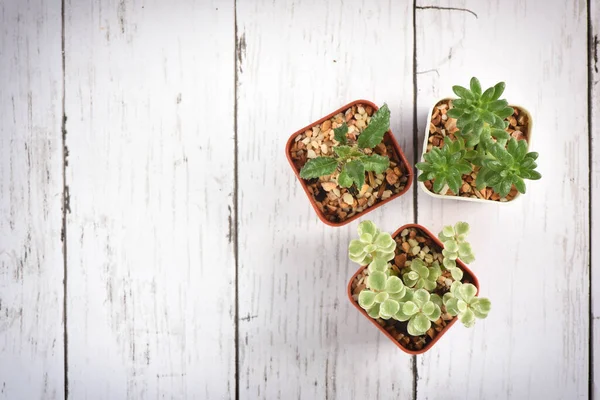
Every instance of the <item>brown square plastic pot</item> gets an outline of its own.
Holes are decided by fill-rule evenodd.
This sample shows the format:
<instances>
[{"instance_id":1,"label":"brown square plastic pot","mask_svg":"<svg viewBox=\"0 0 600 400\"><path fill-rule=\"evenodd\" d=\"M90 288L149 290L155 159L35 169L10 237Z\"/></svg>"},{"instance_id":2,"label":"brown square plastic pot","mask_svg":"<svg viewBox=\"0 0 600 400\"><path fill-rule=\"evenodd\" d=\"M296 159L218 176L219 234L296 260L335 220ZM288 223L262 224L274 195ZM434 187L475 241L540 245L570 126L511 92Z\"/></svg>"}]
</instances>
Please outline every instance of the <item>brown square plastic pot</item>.
<instances>
[{"instance_id":1,"label":"brown square plastic pot","mask_svg":"<svg viewBox=\"0 0 600 400\"><path fill-rule=\"evenodd\" d=\"M359 311L367 319L387 337L403 351L409 354L414 355L422 354L431 349L446 332L454 325L457 320L456 316L440 331L436 337L423 348L417 351L409 350L403 346L385 330L382 326L377 323L375 319L371 318L363 308L352 297L352 284L358 274L362 272L368 266L361 266L358 270L352 277L348 283L347 292L349 300ZM417 228L430 238L443 249L443 244L428 230L422 226L417 224L406 224L393 233L392 237L395 239L404 229L411 228ZM469 277L472 283L477 289L477 293L479 293L479 283L477 278L469 268L461 261L457 258L456 262L460 269L463 270L464 274Z\"/></svg>"},{"instance_id":2,"label":"brown square plastic pot","mask_svg":"<svg viewBox=\"0 0 600 400\"><path fill-rule=\"evenodd\" d=\"M384 137L384 142L390 143L394 148L408 176L406 184L403 190L355 215L341 222L332 222L326 219L325 215L318 208L315 200L309 191L305 180L300 177L300 171L295 166L290 154L291 147L295 139L298 135L315 126L323 123L323 122L357 104L363 104L372 107L375 111L378 110L378 106L372 102L365 100L357 100L345 105L337 110L301 129L291 135L286 144L286 156L294 172L319 218L326 224L331 226L338 227L345 225L373 210L401 196L407 192L412 184L413 178L413 173L412 169L400 147L393 135L391 129L387 131Z\"/></svg>"}]
</instances>

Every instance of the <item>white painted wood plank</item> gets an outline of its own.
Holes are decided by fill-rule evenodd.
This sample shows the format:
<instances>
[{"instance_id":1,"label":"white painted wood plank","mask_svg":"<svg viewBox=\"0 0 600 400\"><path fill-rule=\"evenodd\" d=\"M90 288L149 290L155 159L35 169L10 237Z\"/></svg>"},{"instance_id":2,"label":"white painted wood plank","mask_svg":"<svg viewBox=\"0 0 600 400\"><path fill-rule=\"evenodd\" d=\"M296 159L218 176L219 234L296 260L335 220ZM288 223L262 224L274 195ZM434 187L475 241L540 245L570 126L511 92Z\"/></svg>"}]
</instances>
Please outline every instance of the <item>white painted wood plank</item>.
<instances>
[{"instance_id":1,"label":"white painted wood plank","mask_svg":"<svg viewBox=\"0 0 600 400\"><path fill-rule=\"evenodd\" d=\"M591 153L592 160L591 167L591 225L591 288L592 344L592 361L594 365L592 371L591 393L594 399L600 398L600 257L599 253L600 249L600 126L599 122L600 110L600 75L599 71L600 65L598 60L600 28L600 3L594 0L590 0L590 19L591 23L590 44L591 100Z\"/></svg>"},{"instance_id":2,"label":"white painted wood plank","mask_svg":"<svg viewBox=\"0 0 600 400\"><path fill-rule=\"evenodd\" d=\"M450 94L452 84L467 84L472 75L478 76L486 87L503 79L507 84L506 97L511 103L526 106L534 117L533 150L540 152L539 164L542 180L528 184L528 193L506 207L433 199L421 192L418 197L418 221L436 232L445 224L464 219L472 224L472 241L477 257L472 270L478 275L482 294L492 299L493 307L489 317L470 330L457 325L429 353L418 359L418 398L484 399L584 399L588 393L588 270L589 220L587 107L586 2L510 1L468 1L418 1L419 6L466 8L474 13L427 8L417 11L417 53L419 129L423 136L427 110L437 98Z\"/></svg>"},{"instance_id":3,"label":"white painted wood plank","mask_svg":"<svg viewBox=\"0 0 600 400\"><path fill-rule=\"evenodd\" d=\"M63 261L61 237L62 217L62 148L61 127L62 103L61 24L60 1L29 0L0 2L0 80L2 87L0 94L0 140L0 399L55 399L64 397L63 306Z\"/></svg>"},{"instance_id":4,"label":"white painted wood plank","mask_svg":"<svg viewBox=\"0 0 600 400\"><path fill-rule=\"evenodd\" d=\"M292 133L354 99L366 98L380 104L387 101L392 113L392 129L409 160L413 160L412 145L412 4L382 1L312 1L303 2L239 1L237 5L238 38L240 46L238 103L239 171L239 233L240 371L240 399L322 399L411 398L413 385L411 359L380 333L351 306L346 296L346 284L358 267L348 260L346 253L349 240L354 236L358 221L341 228L326 227L317 217L286 160L285 143ZM413 218L412 191L362 218L373 219L384 229L392 231Z\"/></svg>"},{"instance_id":5,"label":"white painted wood plank","mask_svg":"<svg viewBox=\"0 0 600 400\"><path fill-rule=\"evenodd\" d=\"M233 398L235 390L234 293L234 258L230 220L233 216L234 155L233 126L234 17L232 1L109 1L81 2L72 0L66 5L67 139L69 154L67 177L71 198L68 219L68 273L69 393L72 398L132 399L147 398Z\"/></svg>"}]
</instances>

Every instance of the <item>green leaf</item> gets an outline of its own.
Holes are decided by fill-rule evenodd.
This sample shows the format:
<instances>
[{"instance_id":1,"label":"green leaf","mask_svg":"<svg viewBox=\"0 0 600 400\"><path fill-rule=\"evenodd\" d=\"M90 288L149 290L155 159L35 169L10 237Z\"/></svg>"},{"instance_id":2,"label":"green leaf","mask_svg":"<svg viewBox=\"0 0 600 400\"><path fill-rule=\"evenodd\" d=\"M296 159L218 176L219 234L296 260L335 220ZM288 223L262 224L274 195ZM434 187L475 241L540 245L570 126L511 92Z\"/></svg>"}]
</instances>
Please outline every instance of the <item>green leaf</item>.
<instances>
[{"instance_id":1,"label":"green leaf","mask_svg":"<svg viewBox=\"0 0 600 400\"><path fill-rule=\"evenodd\" d=\"M487 317L488 314L491 309L491 302L486 298L476 298L471 303L471 308L477 318L483 319Z\"/></svg>"},{"instance_id":2,"label":"green leaf","mask_svg":"<svg viewBox=\"0 0 600 400\"><path fill-rule=\"evenodd\" d=\"M414 302L410 301L407 302L402 305L402 310L403 314L408 315L413 315L418 312L418 308L416 304Z\"/></svg>"},{"instance_id":3,"label":"green leaf","mask_svg":"<svg viewBox=\"0 0 600 400\"><path fill-rule=\"evenodd\" d=\"M379 232L379 230L376 226L372 221L366 220L367 221L363 221L358 225L357 230L358 235L361 236L366 233L367 234L371 235L371 237L375 237Z\"/></svg>"},{"instance_id":4,"label":"green leaf","mask_svg":"<svg viewBox=\"0 0 600 400\"><path fill-rule=\"evenodd\" d=\"M472 254L472 249L470 244L465 242L466 243L460 243L458 246L458 251L459 255L461 258L470 254Z\"/></svg>"},{"instance_id":5,"label":"green leaf","mask_svg":"<svg viewBox=\"0 0 600 400\"><path fill-rule=\"evenodd\" d=\"M494 93L492 97L491 96L491 100L498 100L504 91L505 87L505 83L503 82L498 82L494 87Z\"/></svg>"},{"instance_id":6,"label":"green leaf","mask_svg":"<svg viewBox=\"0 0 600 400\"><path fill-rule=\"evenodd\" d=\"M364 166L365 171L372 171L378 174L382 173L388 168L390 163L389 158L381 155L374 154L372 155L366 155L359 157Z\"/></svg>"},{"instance_id":7,"label":"green leaf","mask_svg":"<svg viewBox=\"0 0 600 400\"><path fill-rule=\"evenodd\" d=\"M454 232L458 235L465 235L469 233L470 231L470 227L468 223L464 222L457 222L454 227Z\"/></svg>"},{"instance_id":8,"label":"green leaf","mask_svg":"<svg viewBox=\"0 0 600 400\"><path fill-rule=\"evenodd\" d=\"M434 192L438 193L442 190L446 183L446 179L442 177L438 178L436 178L433 184L433 188Z\"/></svg>"},{"instance_id":9,"label":"green leaf","mask_svg":"<svg viewBox=\"0 0 600 400\"><path fill-rule=\"evenodd\" d=\"M389 276L386 282L385 290L390 293L394 294L399 293L401 293L404 288L405 288L403 283L402 283L401 279L396 276Z\"/></svg>"},{"instance_id":10,"label":"green leaf","mask_svg":"<svg viewBox=\"0 0 600 400\"><path fill-rule=\"evenodd\" d=\"M482 94L481 86L479 81L476 77L472 77L470 81L470 88L471 92L478 96Z\"/></svg>"},{"instance_id":11,"label":"green leaf","mask_svg":"<svg viewBox=\"0 0 600 400\"><path fill-rule=\"evenodd\" d=\"M380 312L382 312L387 315L393 316L394 315L399 311L400 307L399 303L397 301L390 299L388 299L381 303L381 307Z\"/></svg>"},{"instance_id":12,"label":"green leaf","mask_svg":"<svg viewBox=\"0 0 600 400\"><path fill-rule=\"evenodd\" d=\"M494 88L492 87L485 90L481 97L481 99L483 102L487 102L491 100L492 100L494 93Z\"/></svg>"},{"instance_id":13,"label":"green leaf","mask_svg":"<svg viewBox=\"0 0 600 400\"><path fill-rule=\"evenodd\" d=\"M380 291L384 290L387 277L386 277L385 273L377 271L371 273L370 274L367 279L367 283L369 287L370 288L374 290Z\"/></svg>"},{"instance_id":14,"label":"green leaf","mask_svg":"<svg viewBox=\"0 0 600 400\"><path fill-rule=\"evenodd\" d=\"M464 99L471 100L475 99L474 98L473 94L467 89L461 86L456 85L452 87L453 92L458 96Z\"/></svg>"},{"instance_id":15,"label":"green leaf","mask_svg":"<svg viewBox=\"0 0 600 400\"><path fill-rule=\"evenodd\" d=\"M463 276L463 271L459 268L454 268L450 271L454 280L458 281L462 280Z\"/></svg>"},{"instance_id":16,"label":"green leaf","mask_svg":"<svg viewBox=\"0 0 600 400\"><path fill-rule=\"evenodd\" d=\"M417 306L422 307L426 302L430 300L430 293L423 289L417 289L413 294L413 301Z\"/></svg>"},{"instance_id":17,"label":"green leaf","mask_svg":"<svg viewBox=\"0 0 600 400\"><path fill-rule=\"evenodd\" d=\"M380 292L379 294L378 292L375 298L375 302L379 303L383 303L385 301L389 298L389 294L386 292Z\"/></svg>"},{"instance_id":18,"label":"green leaf","mask_svg":"<svg viewBox=\"0 0 600 400\"><path fill-rule=\"evenodd\" d=\"M420 313L411 318L408 324L407 329L408 333L413 336L418 336L423 335L430 329L431 325L431 321L423 314Z\"/></svg>"},{"instance_id":19,"label":"green leaf","mask_svg":"<svg viewBox=\"0 0 600 400\"><path fill-rule=\"evenodd\" d=\"M364 184L365 178L365 170L364 166L362 162L358 160L352 160L345 165L345 169L347 172L348 176L352 179L356 186L360 190Z\"/></svg>"},{"instance_id":20,"label":"green leaf","mask_svg":"<svg viewBox=\"0 0 600 400\"><path fill-rule=\"evenodd\" d=\"M385 259L376 258L370 263L368 268L369 272L379 271L380 272L386 272L388 268L388 263Z\"/></svg>"},{"instance_id":21,"label":"green leaf","mask_svg":"<svg viewBox=\"0 0 600 400\"><path fill-rule=\"evenodd\" d=\"M338 183L340 187L348 188L348 187L352 186L353 182L352 178L349 176L346 167L344 166L342 170L338 176Z\"/></svg>"},{"instance_id":22,"label":"green leaf","mask_svg":"<svg viewBox=\"0 0 600 400\"><path fill-rule=\"evenodd\" d=\"M335 171L338 164L337 160L331 157L319 157L312 159L308 160L307 162L303 167L300 172L300 177L304 179L318 178L319 177L332 174Z\"/></svg>"},{"instance_id":23,"label":"green leaf","mask_svg":"<svg viewBox=\"0 0 600 400\"><path fill-rule=\"evenodd\" d=\"M470 303L477 293L477 289L474 285L469 283L466 283L461 285L458 289L459 297L464 301L467 303Z\"/></svg>"},{"instance_id":24,"label":"green leaf","mask_svg":"<svg viewBox=\"0 0 600 400\"><path fill-rule=\"evenodd\" d=\"M375 112L371 118L370 122L368 125L358 137L357 143L360 148L373 148L379 144L383 139L385 133L389 130L390 120L390 111L386 103Z\"/></svg>"},{"instance_id":25,"label":"green leaf","mask_svg":"<svg viewBox=\"0 0 600 400\"><path fill-rule=\"evenodd\" d=\"M348 127L345 121L341 126L334 129L334 136L335 140L339 142L340 144L344 145L347 143L347 139L346 135L348 131Z\"/></svg>"},{"instance_id":26,"label":"green leaf","mask_svg":"<svg viewBox=\"0 0 600 400\"><path fill-rule=\"evenodd\" d=\"M364 309L368 309L374 305L375 301L376 293L373 292L368 290L362 290L359 295L358 300L359 305Z\"/></svg>"},{"instance_id":27,"label":"green leaf","mask_svg":"<svg viewBox=\"0 0 600 400\"><path fill-rule=\"evenodd\" d=\"M496 101L491 101L488 105L488 110L492 112L500 111L502 109L508 106L508 104L506 100L494 100Z\"/></svg>"},{"instance_id":28,"label":"green leaf","mask_svg":"<svg viewBox=\"0 0 600 400\"><path fill-rule=\"evenodd\" d=\"M353 152L353 150L350 146L342 145L340 146L333 147L334 152L340 157L343 158L349 157Z\"/></svg>"},{"instance_id":29,"label":"green leaf","mask_svg":"<svg viewBox=\"0 0 600 400\"><path fill-rule=\"evenodd\" d=\"M467 309L464 313L459 316L459 320L463 323L465 327L472 327L474 324L476 319L474 314L472 310L468 309Z\"/></svg>"},{"instance_id":30,"label":"green leaf","mask_svg":"<svg viewBox=\"0 0 600 400\"><path fill-rule=\"evenodd\" d=\"M516 188L520 193L525 194L526 190L526 186L524 180L521 178L517 176L515 176L513 180L513 182Z\"/></svg>"},{"instance_id":31,"label":"green leaf","mask_svg":"<svg viewBox=\"0 0 600 400\"><path fill-rule=\"evenodd\" d=\"M449 225L443 227L442 234L447 237L452 237L455 235L455 231L453 227Z\"/></svg>"},{"instance_id":32,"label":"green leaf","mask_svg":"<svg viewBox=\"0 0 600 400\"><path fill-rule=\"evenodd\" d=\"M461 117L463 114L463 112L456 108L451 108L453 109L448 110L447 115L448 117L457 119Z\"/></svg>"},{"instance_id":33,"label":"green leaf","mask_svg":"<svg viewBox=\"0 0 600 400\"><path fill-rule=\"evenodd\" d=\"M444 248L448 251L453 253L458 251L459 247L455 240L449 240L445 242L444 243Z\"/></svg>"},{"instance_id":34,"label":"green leaf","mask_svg":"<svg viewBox=\"0 0 600 400\"><path fill-rule=\"evenodd\" d=\"M375 319L378 318L379 318L380 305L379 303L375 303L367 312L370 317Z\"/></svg>"},{"instance_id":35,"label":"green leaf","mask_svg":"<svg viewBox=\"0 0 600 400\"><path fill-rule=\"evenodd\" d=\"M509 117L514 114L514 110L512 107L508 106L503 109L499 111L496 112L496 115L501 118L504 119Z\"/></svg>"}]
</instances>

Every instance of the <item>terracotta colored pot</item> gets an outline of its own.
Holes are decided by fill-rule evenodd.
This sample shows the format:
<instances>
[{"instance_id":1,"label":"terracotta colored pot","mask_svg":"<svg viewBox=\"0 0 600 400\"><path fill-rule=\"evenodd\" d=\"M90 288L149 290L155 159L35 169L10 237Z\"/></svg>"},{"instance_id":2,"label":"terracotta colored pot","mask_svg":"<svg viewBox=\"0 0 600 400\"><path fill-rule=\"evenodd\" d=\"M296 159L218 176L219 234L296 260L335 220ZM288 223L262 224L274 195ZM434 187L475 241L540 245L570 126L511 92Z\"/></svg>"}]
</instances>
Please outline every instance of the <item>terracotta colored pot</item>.
<instances>
[{"instance_id":1,"label":"terracotta colored pot","mask_svg":"<svg viewBox=\"0 0 600 400\"><path fill-rule=\"evenodd\" d=\"M484 203L497 203L504 204L509 203L520 197L521 193L517 192L517 194L510 200L503 202L492 200L458 196L441 194L436 193L427 189L424 182L418 182L419 187L428 195L435 198L450 200L457 200ZM425 135L423 144L421 162L425 161L423 157L427 152L427 148L429 136L429 128L433 111L435 106L442 101L449 100L456 100L456 98L449 97L445 97L434 103L429 112L427 122L425 126ZM528 118L527 132L525 132L527 140L527 148L530 152L531 144L531 138L533 122L531 115L528 110L521 106L509 104L509 107L518 108L520 112L525 113ZM421 171L417 170L417 175L419 175Z\"/></svg>"},{"instance_id":2,"label":"terracotta colored pot","mask_svg":"<svg viewBox=\"0 0 600 400\"><path fill-rule=\"evenodd\" d=\"M400 147L393 135L391 129L387 131L384 137L384 143L392 145L402 165L402 169L407 173L407 181L404 189L400 192L384 200L379 202L359 213L341 222L334 222L327 220L326 216L319 209L316 201L308 189L306 181L300 177L300 171L295 165L291 157L290 152L295 138L299 135L317 125L319 125L339 113L342 113L354 105L359 104L367 105L377 110L378 106L371 102L366 100L356 100L342 107L292 134L288 140L286 146L286 156L294 172L318 216L325 224L336 227L345 225L353 221L371 211L405 194L409 189L413 180L413 174L412 169Z\"/></svg>"},{"instance_id":3,"label":"terracotta colored pot","mask_svg":"<svg viewBox=\"0 0 600 400\"><path fill-rule=\"evenodd\" d=\"M350 301L359 311L368 320L379 330L403 351L409 354L414 355L422 354L432 348L445 333L454 325L457 320L457 317L453 318L436 336L435 338L420 350L416 351L410 350L401 345L397 340L372 318L366 312L352 297L352 284L356 277L368 266L361 266L358 270L352 277L349 282L347 289L348 297ZM439 239L428 230L422 226L417 224L406 224L393 233L392 237L395 239L404 229L411 228L417 228L430 238L443 249L443 245ZM477 289L477 293L479 293L479 284L478 280L471 270L461 261L458 258L456 261L457 265L464 273L464 277L467 277Z\"/></svg>"}]
</instances>

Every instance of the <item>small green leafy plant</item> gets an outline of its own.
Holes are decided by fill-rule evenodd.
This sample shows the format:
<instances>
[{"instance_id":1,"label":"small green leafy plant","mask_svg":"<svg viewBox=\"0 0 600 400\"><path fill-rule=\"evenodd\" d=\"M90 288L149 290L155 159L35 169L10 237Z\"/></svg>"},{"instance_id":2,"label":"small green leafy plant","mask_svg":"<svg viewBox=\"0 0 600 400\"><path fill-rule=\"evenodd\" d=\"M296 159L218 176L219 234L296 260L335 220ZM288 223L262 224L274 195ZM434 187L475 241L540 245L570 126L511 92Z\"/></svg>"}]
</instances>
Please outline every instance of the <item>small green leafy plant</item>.
<instances>
[{"instance_id":1,"label":"small green leafy plant","mask_svg":"<svg viewBox=\"0 0 600 400\"><path fill-rule=\"evenodd\" d=\"M330 156L321 156L308 160L300 171L300 177L304 179L310 179L333 174L338 170L338 186L347 188L355 185L359 191L365 183L365 172L372 171L377 174L383 173L388 168L390 163L388 157L375 154L366 154L364 150L373 148L382 142L385 133L389 130L390 122L390 111L386 103L372 115L370 122L358 137L355 143L351 144L347 138L348 127L345 122L340 126L334 129L334 138L340 144L333 147L334 154Z\"/></svg>"},{"instance_id":2,"label":"small green leafy plant","mask_svg":"<svg viewBox=\"0 0 600 400\"><path fill-rule=\"evenodd\" d=\"M395 256L396 242L389 233L382 232L370 221L362 221L358 227L359 239L352 240L349 245L349 256L351 260L367 267L368 273L365 280L365 288L358 293L357 302L371 318L387 320L392 319L407 323L407 332L413 336L425 335L436 321L445 313L451 316L455 316L468 327L472 326L477 318L485 318L491 309L490 300L476 297L477 290L475 286L469 283L462 284L463 271L456 265L456 258L469 262L475 260L470 245L466 240L470 226L464 222L459 222L453 226L445 226L439 236L445 246L441 254L432 254L426 244L422 249L418 241L410 238L408 252L413 258L400 267L400 272L389 263ZM442 267L449 272L452 280L448 281L442 274ZM439 282L452 282L445 286ZM438 260L443 261L441 266Z\"/></svg>"},{"instance_id":3,"label":"small green leafy plant","mask_svg":"<svg viewBox=\"0 0 600 400\"><path fill-rule=\"evenodd\" d=\"M504 99L500 99L505 87L504 81L482 92L481 85L477 78L472 77L469 89L459 86L453 86L453 92L460 97L452 102L453 107L447 111L448 117L457 119L456 125L459 130L453 134L457 139L453 140L448 136L444 137L442 149L435 147L423 155L423 161L415 165L422 172L417 179L422 182L433 180L433 191L439 193L448 188L458 195L462 182L462 175L469 174L479 167L475 183L478 190L489 186L503 198L507 196L513 186L521 193L526 193L525 179L536 180L541 178L541 174L535 170L538 152L527 152L527 144L525 140L518 141L510 136L506 130L509 124L505 120L515 112Z\"/></svg>"}]
</instances>

